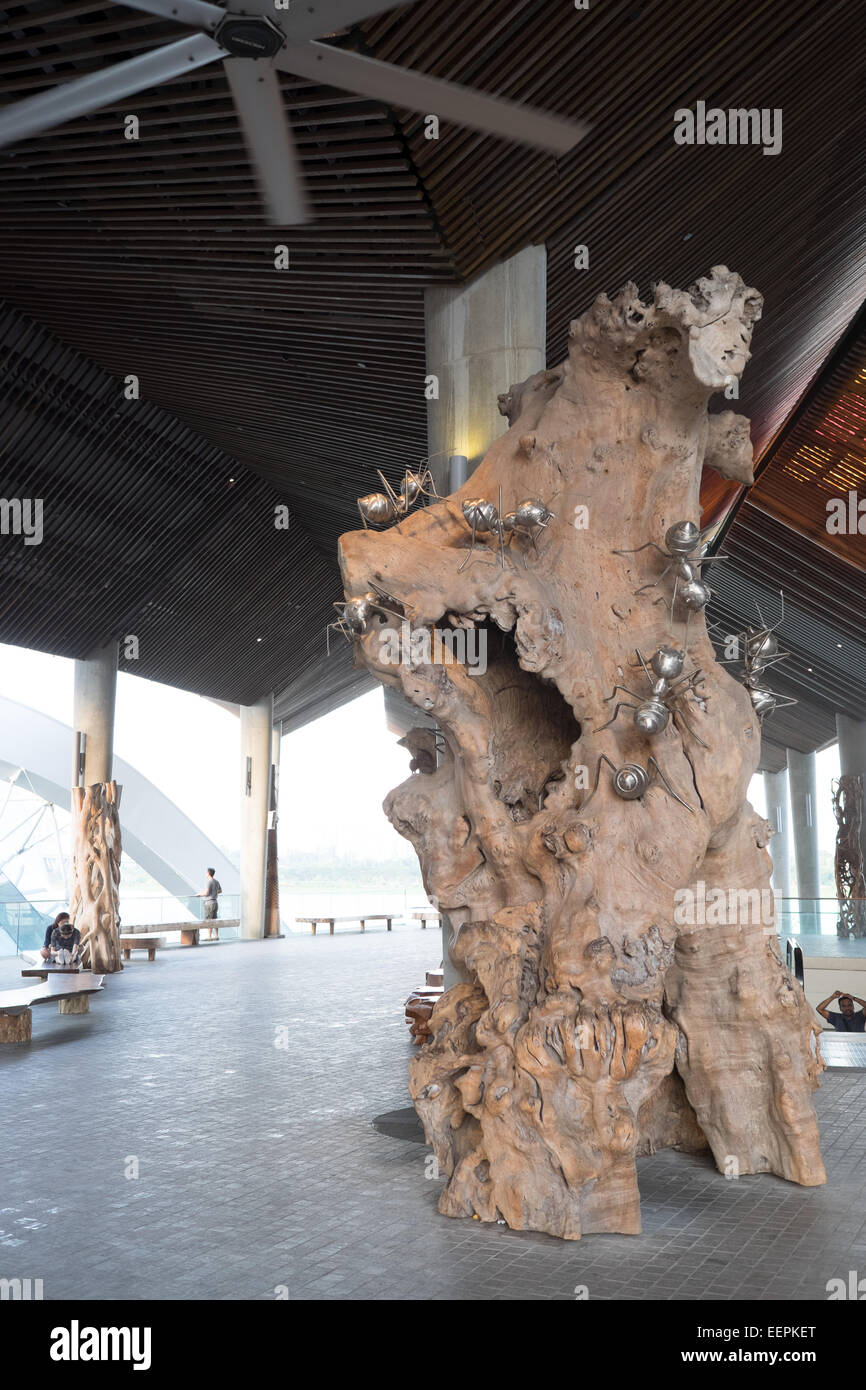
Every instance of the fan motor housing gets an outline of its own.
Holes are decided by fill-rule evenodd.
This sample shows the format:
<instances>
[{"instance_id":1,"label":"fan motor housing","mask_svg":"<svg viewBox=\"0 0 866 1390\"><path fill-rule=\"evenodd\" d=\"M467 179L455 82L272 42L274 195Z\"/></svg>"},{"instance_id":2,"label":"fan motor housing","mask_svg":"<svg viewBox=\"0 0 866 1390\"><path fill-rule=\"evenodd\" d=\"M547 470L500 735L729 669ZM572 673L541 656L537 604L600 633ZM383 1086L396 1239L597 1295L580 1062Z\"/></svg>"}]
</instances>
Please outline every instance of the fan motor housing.
<instances>
[{"instance_id":1,"label":"fan motor housing","mask_svg":"<svg viewBox=\"0 0 866 1390\"><path fill-rule=\"evenodd\" d=\"M266 17L240 17L228 15L214 30L214 38L230 56L256 59L273 57L284 44L285 38L279 28Z\"/></svg>"}]
</instances>

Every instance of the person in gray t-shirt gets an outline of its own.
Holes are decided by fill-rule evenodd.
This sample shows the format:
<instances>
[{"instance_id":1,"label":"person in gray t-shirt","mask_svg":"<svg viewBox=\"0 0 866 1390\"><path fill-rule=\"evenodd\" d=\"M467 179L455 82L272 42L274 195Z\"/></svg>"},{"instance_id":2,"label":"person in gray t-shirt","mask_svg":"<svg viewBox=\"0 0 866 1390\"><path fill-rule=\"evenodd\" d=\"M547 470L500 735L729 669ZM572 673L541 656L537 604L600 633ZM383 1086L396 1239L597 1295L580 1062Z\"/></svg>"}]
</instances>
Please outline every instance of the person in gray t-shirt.
<instances>
[{"instance_id":1,"label":"person in gray t-shirt","mask_svg":"<svg viewBox=\"0 0 866 1390\"><path fill-rule=\"evenodd\" d=\"M197 896L204 897L204 917L206 921L216 921L218 914L218 897L222 892L221 885L215 876L215 868L208 868L205 890ZM213 939L214 935L218 936L218 928L210 927L208 939Z\"/></svg>"}]
</instances>

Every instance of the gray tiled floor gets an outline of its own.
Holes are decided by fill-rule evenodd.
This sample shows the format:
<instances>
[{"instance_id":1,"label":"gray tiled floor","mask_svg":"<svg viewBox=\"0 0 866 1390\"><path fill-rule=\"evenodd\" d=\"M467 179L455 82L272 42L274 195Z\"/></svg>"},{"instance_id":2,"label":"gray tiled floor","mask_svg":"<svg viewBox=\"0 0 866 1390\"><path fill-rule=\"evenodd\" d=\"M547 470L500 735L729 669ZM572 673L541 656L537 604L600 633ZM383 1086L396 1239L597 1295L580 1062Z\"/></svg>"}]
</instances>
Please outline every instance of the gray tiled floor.
<instances>
[{"instance_id":1,"label":"gray tiled floor","mask_svg":"<svg viewBox=\"0 0 866 1390\"><path fill-rule=\"evenodd\" d=\"M425 1147L374 1132L372 1117L406 1105L405 1069L411 1050L400 1007L407 991L435 961L436 934L406 930L166 951L152 964L135 960L83 1017L60 1017L49 1005L34 1011L34 1040L29 1048L0 1048L0 1277L43 1278L45 1298L270 1299L283 1284L293 1299L570 1299L583 1284L593 1299L824 1298L827 1279L866 1269L866 1073L830 1071L817 1097L830 1185L807 1191L768 1176L727 1181L706 1161L665 1151L639 1162L645 1233L640 1237L594 1236L575 1243L440 1217L434 1208L440 1183L424 1179ZM16 966L0 962L0 988L15 983ZM123 1176L133 1158L140 1164L137 1179Z\"/></svg>"}]
</instances>

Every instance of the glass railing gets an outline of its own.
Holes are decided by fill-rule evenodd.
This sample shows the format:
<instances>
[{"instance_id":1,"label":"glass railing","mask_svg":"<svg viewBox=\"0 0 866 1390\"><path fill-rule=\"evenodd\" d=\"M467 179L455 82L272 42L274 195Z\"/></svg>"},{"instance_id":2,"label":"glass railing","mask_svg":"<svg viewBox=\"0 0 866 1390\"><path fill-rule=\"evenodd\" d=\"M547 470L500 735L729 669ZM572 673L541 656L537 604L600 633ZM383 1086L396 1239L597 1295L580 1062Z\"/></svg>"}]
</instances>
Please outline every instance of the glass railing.
<instances>
[{"instance_id":1,"label":"glass railing","mask_svg":"<svg viewBox=\"0 0 866 1390\"><path fill-rule=\"evenodd\" d=\"M776 916L779 935L783 937L790 935L816 935L845 939L845 934L838 931L840 917L848 928L852 938L866 937L866 899L854 900L841 904L837 898L829 896L815 899L776 897Z\"/></svg>"},{"instance_id":2,"label":"glass railing","mask_svg":"<svg viewBox=\"0 0 866 1390\"><path fill-rule=\"evenodd\" d=\"M418 928L420 924L411 914L430 907L422 888L335 888L325 883L280 887L280 914L283 933L309 933L310 927L298 919L316 914L348 917L365 913L394 914L394 926ZM46 928L59 912L68 909L68 900L43 900L0 903L0 957L35 951L43 945ZM196 895L183 896L126 894L120 897L121 928L131 929L146 926L164 929L170 924L204 921L204 900ZM240 914L240 895L224 893L219 898L219 922L237 918ZM232 928L222 928L220 938L231 939L237 932Z\"/></svg>"},{"instance_id":3,"label":"glass railing","mask_svg":"<svg viewBox=\"0 0 866 1390\"><path fill-rule=\"evenodd\" d=\"M47 927L61 911L67 910L69 902L56 900L0 902L0 957L15 956L23 952L37 951L42 947ZM160 927L166 924L204 921L204 900L196 895L181 897L143 896L121 897L120 906L121 929L152 925ZM222 894L219 899L217 923L239 918L240 896L236 894ZM237 933L231 928L224 928L220 935L230 936Z\"/></svg>"}]
</instances>

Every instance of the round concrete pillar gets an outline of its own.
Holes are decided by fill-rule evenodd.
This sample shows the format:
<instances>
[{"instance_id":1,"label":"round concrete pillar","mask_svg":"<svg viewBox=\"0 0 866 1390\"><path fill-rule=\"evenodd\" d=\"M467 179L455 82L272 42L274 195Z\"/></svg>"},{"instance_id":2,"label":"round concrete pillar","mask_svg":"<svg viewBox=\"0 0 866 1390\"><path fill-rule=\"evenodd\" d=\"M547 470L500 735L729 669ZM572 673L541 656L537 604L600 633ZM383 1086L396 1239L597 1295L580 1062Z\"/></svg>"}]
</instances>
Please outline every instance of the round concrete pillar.
<instances>
[{"instance_id":1,"label":"round concrete pillar","mask_svg":"<svg viewBox=\"0 0 866 1390\"><path fill-rule=\"evenodd\" d=\"M240 934L243 939L261 939L265 931L266 871L272 749L273 696L269 695L254 704L240 707L241 839L240 856L241 897Z\"/></svg>"},{"instance_id":2,"label":"round concrete pillar","mask_svg":"<svg viewBox=\"0 0 866 1390\"><path fill-rule=\"evenodd\" d=\"M86 659L74 661L73 725L74 739L72 786L107 782L112 779L117 670L117 644L113 643ZM84 752L82 771L80 755L82 744Z\"/></svg>"}]
</instances>

